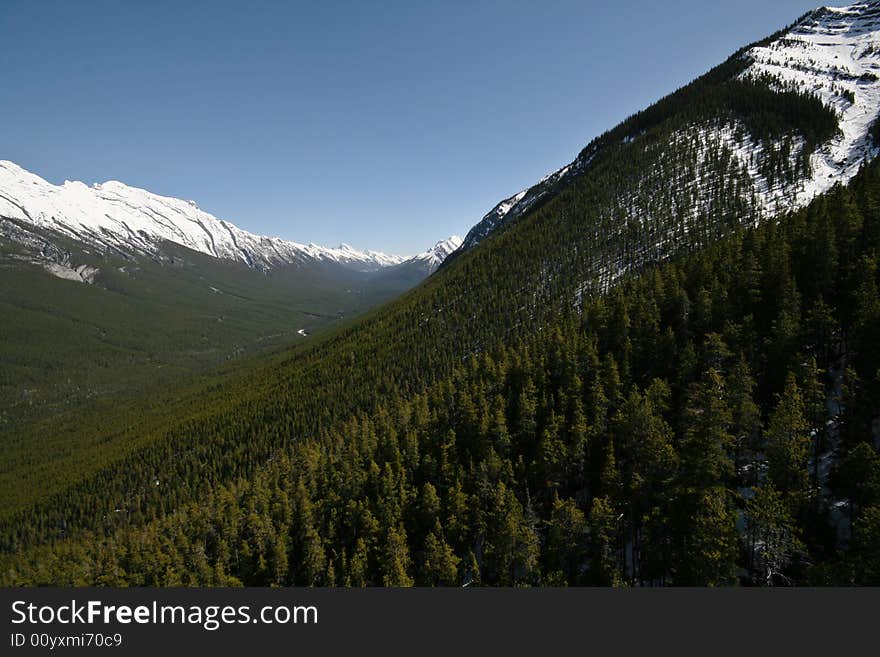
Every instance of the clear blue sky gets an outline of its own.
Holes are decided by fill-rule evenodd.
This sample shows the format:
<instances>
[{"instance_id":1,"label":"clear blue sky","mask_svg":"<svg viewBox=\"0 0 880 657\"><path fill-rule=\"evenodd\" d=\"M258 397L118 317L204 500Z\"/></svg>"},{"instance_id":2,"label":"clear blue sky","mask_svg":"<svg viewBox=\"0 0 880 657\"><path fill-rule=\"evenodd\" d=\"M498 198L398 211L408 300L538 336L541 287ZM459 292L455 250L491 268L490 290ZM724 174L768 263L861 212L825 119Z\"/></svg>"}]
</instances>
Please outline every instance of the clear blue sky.
<instances>
[{"instance_id":1,"label":"clear blue sky","mask_svg":"<svg viewBox=\"0 0 880 657\"><path fill-rule=\"evenodd\" d=\"M571 160L591 138L717 64L741 46L772 33L815 5L803 0L620 2L487 1L267 2L66 1L2 0L0 7L0 76L4 92L0 108L0 159L10 159L53 182L119 180L163 194L196 200L202 208L254 232L331 245L344 241L356 246L406 254L419 251L452 233L463 234L497 202Z\"/></svg>"}]
</instances>

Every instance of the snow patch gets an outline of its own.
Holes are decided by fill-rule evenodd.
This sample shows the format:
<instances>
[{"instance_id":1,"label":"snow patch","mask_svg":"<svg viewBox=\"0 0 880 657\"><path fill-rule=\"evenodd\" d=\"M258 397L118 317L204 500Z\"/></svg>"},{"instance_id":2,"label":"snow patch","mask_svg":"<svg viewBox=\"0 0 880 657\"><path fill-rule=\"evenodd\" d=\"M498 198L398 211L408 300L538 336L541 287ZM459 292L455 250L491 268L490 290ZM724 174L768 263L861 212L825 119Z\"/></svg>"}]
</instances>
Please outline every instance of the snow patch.
<instances>
[{"instance_id":1,"label":"snow patch","mask_svg":"<svg viewBox=\"0 0 880 657\"><path fill-rule=\"evenodd\" d=\"M840 135L821 147L810 158L812 173L792 200L790 209L804 206L816 196L827 191L837 182L846 183L857 173L863 162L876 156L878 149L870 135L870 128L877 118L880 105L880 2L870 2L839 8L824 7L811 13L783 36L767 45L751 48L744 55L752 62L740 76L745 79L769 80L772 87L782 90L791 89L813 94L839 114Z\"/></svg>"}]
</instances>

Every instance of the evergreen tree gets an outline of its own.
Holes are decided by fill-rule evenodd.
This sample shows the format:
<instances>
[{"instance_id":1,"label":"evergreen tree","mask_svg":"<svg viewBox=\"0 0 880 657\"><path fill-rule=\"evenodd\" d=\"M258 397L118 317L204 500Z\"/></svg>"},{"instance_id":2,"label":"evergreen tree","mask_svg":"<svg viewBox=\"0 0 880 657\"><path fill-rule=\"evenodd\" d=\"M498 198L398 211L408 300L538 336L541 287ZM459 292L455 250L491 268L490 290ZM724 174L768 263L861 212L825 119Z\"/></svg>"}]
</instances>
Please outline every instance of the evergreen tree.
<instances>
[{"instance_id":1,"label":"evergreen tree","mask_svg":"<svg viewBox=\"0 0 880 657\"><path fill-rule=\"evenodd\" d=\"M445 540L438 520L426 540L423 573L423 579L425 584L433 586L455 586L458 581L458 567L461 560L454 552L449 544Z\"/></svg>"},{"instance_id":2,"label":"evergreen tree","mask_svg":"<svg viewBox=\"0 0 880 657\"><path fill-rule=\"evenodd\" d=\"M799 538L797 526L788 506L779 492L770 487L760 487L755 489L754 496L747 501L745 513L747 542L750 553L750 562L754 580L762 585L791 584L792 580L786 574L788 565L805 549Z\"/></svg>"},{"instance_id":3,"label":"evergreen tree","mask_svg":"<svg viewBox=\"0 0 880 657\"><path fill-rule=\"evenodd\" d=\"M383 585L389 587L409 587L414 583L408 572L411 565L406 533L401 524L397 526L389 528L383 550L381 569L383 574Z\"/></svg>"},{"instance_id":4,"label":"evergreen tree","mask_svg":"<svg viewBox=\"0 0 880 657\"><path fill-rule=\"evenodd\" d=\"M580 582L581 570L587 551L587 538L588 526L584 514L571 499L562 500L557 495L554 499L550 518L548 522L546 550L547 555L545 572L562 574L557 580L574 584Z\"/></svg>"},{"instance_id":5,"label":"evergreen tree","mask_svg":"<svg viewBox=\"0 0 880 657\"><path fill-rule=\"evenodd\" d=\"M808 492L809 486L808 462L811 442L806 419L803 398L794 376L789 374L785 387L769 420L765 437L767 445L766 449L769 462L769 478L775 488L795 504L801 503Z\"/></svg>"}]
</instances>

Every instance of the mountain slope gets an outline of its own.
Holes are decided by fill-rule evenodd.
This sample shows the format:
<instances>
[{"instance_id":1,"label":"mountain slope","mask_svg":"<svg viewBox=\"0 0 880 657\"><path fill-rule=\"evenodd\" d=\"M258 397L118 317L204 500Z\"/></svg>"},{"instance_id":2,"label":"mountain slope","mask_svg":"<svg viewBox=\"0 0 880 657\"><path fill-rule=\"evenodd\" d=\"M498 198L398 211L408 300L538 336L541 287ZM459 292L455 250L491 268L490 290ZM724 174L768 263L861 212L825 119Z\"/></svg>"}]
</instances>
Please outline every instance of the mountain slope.
<instances>
[{"instance_id":1,"label":"mountain slope","mask_svg":"<svg viewBox=\"0 0 880 657\"><path fill-rule=\"evenodd\" d=\"M745 49L732 58L729 66L742 67L738 79L768 83L777 91L793 90L814 96L838 115L840 133L816 151L797 139L790 146L786 158L792 162L806 154L809 159L801 169L781 180L767 171L761 164L766 146L743 136L741 125L736 121L700 127L700 135L683 134L686 139L699 138L722 145L746 172L746 194L755 194L755 210L761 217L800 207L838 182L845 183L857 172L862 162L876 155L877 147L872 130L880 107L880 46L877 34L880 4L869 2L842 8L821 8L806 15L796 23L762 43ZM609 150L640 137L645 130L637 115L611 133L594 140L571 163L548 175L533 186L501 201L470 230L464 241L463 249L471 249L495 230L518 220L537 204L544 202L591 171L595 160ZM699 154L702 161L712 156L712 150Z\"/></svg>"},{"instance_id":2,"label":"mountain slope","mask_svg":"<svg viewBox=\"0 0 880 657\"><path fill-rule=\"evenodd\" d=\"M153 424L119 429L119 418L80 426L101 447L48 463L20 448L2 482L4 491L51 471L48 486L17 496L0 533L10 583L240 584L719 584L742 582L870 583L877 512L876 473L844 465L879 462L869 429L877 419L878 273L880 172L877 161L863 166L851 189L834 187L798 214L774 214L765 197L796 198L812 174L814 157L840 140L839 114L813 95L744 73L751 63L740 54L597 139L584 155L585 168L471 249L465 249L412 292L299 348L254 361L195 400L183 394L149 415ZM764 535L783 536L772 552L756 549ZM852 519L839 515L857 497Z\"/></svg>"},{"instance_id":3,"label":"mountain slope","mask_svg":"<svg viewBox=\"0 0 880 657\"><path fill-rule=\"evenodd\" d=\"M396 388L389 376L405 360L364 362L358 357L384 347L348 332L325 341L315 353L289 353L199 396L198 405L210 400L217 415L191 419L169 432L167 440L126 458L51 507L37 507L4 528L3 580L6 584L199 585L576 585L876 584L880 581L876 544L880 458L870 427L877 419L880 313L877 259L880 249L880 166L875 162L853 179L853 189L836 188L802 213L736 233L708 248L631 278L611 295L594 298L577 314L559 315L530 333L471 356L417 392ZM86 511L103 514L89 534L63 523ZM341 415L354 395L374 396L356 414ZM219 485L223 473L237 464L239 476ZM257 467L241 465L241 457L263 463ZM845 399L832 404L845 380Z\"/></svg>"},{"instance_id":4,"label":"mountain slope","mask_svg":"<svg viewBox=\"0 0 880 657\"><path fill-rule=\"evenodd\" d=\"M380 272L361 273L332 263L276 267L266 273L248 268L244 263L211 257L170 243L163 246L162 262L144 256L126 257L89 253L79 243L52 235L55 254L51 261L36 259L27 251L15 249L17 243L0 243L0 313L3 317L0 353L0 439L46 436L66 417L72 422L88 408L111 405L173 385L176 381L258 352L300 342L312 335L393 298L419 281L379 278ZM87 277L78 281L67 280L74 275Z\"/></svg>"}]
</instances>

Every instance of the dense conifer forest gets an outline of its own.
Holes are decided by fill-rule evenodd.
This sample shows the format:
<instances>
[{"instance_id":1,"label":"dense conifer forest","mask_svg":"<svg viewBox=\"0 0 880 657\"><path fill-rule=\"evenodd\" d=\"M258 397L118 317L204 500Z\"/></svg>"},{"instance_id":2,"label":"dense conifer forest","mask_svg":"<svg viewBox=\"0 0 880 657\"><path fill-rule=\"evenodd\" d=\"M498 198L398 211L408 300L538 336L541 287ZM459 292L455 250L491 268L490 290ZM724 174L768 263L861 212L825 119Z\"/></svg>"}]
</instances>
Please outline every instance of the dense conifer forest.
<instances>
[{"instance_id":1,"label":"dense conifer forest","mask_svg":"<svg viewBox=\"0 0 880 657\"><path fill-rule=\"evenodd\" d=\"M309 375L279 384L290 392L269 403L245 403L214 422L189 426L165 443L169 462L179 448L198 449L198 469L185 457L176 472L130 458L127 484L94 483L53 513L41 508L5 527L6 583L110 584L383 585L448 585L875 584L880 582L880 465L876 427L880 398L880 299L877 261L880 250L880 166L872 164L847 188L838 187L802 211L759 227L740 229L709 247L645 269L619 285L517 335L473 351L415 394L374 368L371 389L342 395L325 417L297 418L284 400L294 399ZM345 361L336 366L340 386L353 384ZM373 399L349 414L344 400ZM328 338L325 350L348 336ZM133 486L145 474L150 488Z\"/></svg>"},{"instance_id":2,"label":"dense conifer forest","mask_svg":"<svg viewBox=\"0 0 880 657\"><path fill-rule=\"evenodd\" d=\"M215 369L228 363L234 368L248 356L306 342L311 335L387 301L416 285L425 274L400 267L374 272L358 272L330 263L305 262L262 271L167 243L155 256L101 253L51 231L36 231L45 250L55 249L98 270L93 285L63 281L49 274L16 242L3 239L3 229L14 223L0 217L0 463L0 515L6 514L21 501L57 492L71 476L82 475L81 465L103 463L144 440L145 426L139 421L146 409L187 394L185 390L210 388ZM138 435L127 429L136 426Z\"/></svg>"},{"instance_id":3,"label":"dense conifer forest","mask_svg":"<svg viewBox=\"0 0 880 657\"><path fill-rule=\"evenodd\" d=\"M588 145L589 165L533 207L393 303L292 349L236 365L142 402L86 417L64 436L74 448L61 470L31 450L3 465L11 472L52 473L52 488L19 491L0 513L0 577L4 584L117 585L730 585L880 584L880 352L876 347L880 331L880 164L869 164L848 187L837 187L799 212L768 218L761 214L751 172L757 169L773 188L786 189L802 178L814 148L837 133L836 114L811 96L763 82L732 79L744 64L736 57ZM759 144L751 161L743 161L735 144ZM712 138L721 128L730 131L732 143Z\"/></svg>"}]
</instances>

